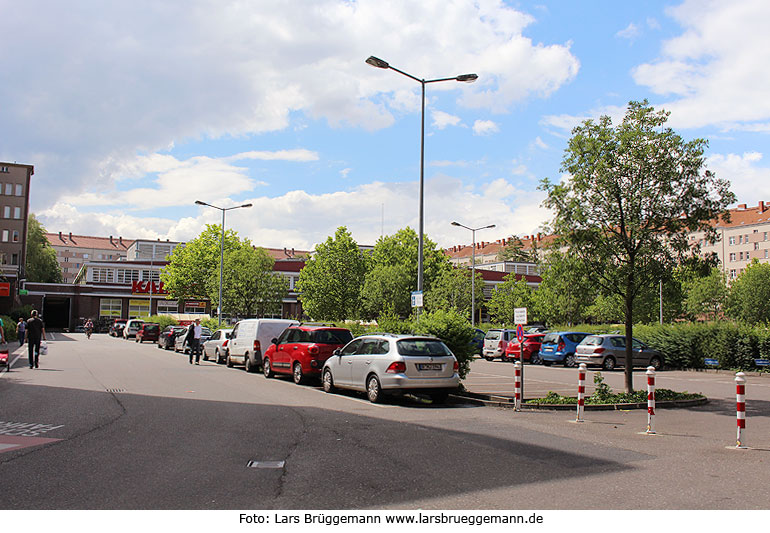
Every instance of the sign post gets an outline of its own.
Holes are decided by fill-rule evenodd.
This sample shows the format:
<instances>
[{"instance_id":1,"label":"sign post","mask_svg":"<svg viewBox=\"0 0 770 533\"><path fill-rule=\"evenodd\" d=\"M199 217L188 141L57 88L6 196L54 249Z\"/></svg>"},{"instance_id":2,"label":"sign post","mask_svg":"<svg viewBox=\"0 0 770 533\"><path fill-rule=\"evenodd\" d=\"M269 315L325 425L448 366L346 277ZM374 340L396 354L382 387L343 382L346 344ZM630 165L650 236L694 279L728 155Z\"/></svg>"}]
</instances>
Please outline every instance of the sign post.
<instances>
[{"instance_id":1,"label":"sign post","mask_svg":"<svg viewBox=\"0 0 770 533\"><path fill-rule=\"evenodd\" d=\"M411 294L411 307L416 308L423 308L423 291L412 291Z\"/></svg>"},{"instance_id":2,"label":"sign post","mask_svg":"<svg viewBox=\"0 0 770 533\"><path fill-rule=\"evenodd\" d=\"M520 353L519 358L521 365L521 374L520 378L521 382L520 391L520 400L523 404L524 396L524 369L523 346L524 335L523 334L523 326L527 324L527 308L514 308L514 322L517 327L516 329L517 339L520 345Z\"/></svg>"}]
</instances>

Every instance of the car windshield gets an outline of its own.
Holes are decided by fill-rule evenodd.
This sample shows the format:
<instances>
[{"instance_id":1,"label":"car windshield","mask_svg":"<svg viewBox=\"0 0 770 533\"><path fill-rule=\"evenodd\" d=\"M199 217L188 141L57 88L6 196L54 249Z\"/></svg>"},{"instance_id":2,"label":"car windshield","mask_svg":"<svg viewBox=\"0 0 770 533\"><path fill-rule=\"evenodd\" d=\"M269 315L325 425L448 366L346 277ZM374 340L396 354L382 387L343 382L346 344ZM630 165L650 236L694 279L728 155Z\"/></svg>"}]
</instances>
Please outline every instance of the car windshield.
<instances>
[{"instance_id":1,"label":"car windshield","mask_svg":"<svg viewBox=\"0 0 770 533\"><path fill-rule=\"evenodd\" d=\"M560 341L560 337L558 333L550 333L546 335L545 336L542 342L544 344L556 344Z\"/></svg>"},{"instance_id":2,"label":"car windshield","mask_svg":"<svg viewBox=\"0 0 770 533\"><path fill-rule=\"evenodd\" d=\"M486 335L485 339L490 340L499 340L502 332L499 330L490 330Z\"/></svg>"},{"instance_id":3,"label":"car windshield","mask_svg":"<svg viewBox=\"0 0 770 533\"><path fill-rule=\"evenodd\" d=\"M206 327L202 327L202 335L212 336L210 335L212 334L210 329Z\"/></svg>"},{"instance_id":4,"label":"car windshield","mask_svg":"<svg viewBox=\"0 0 770 533\"><path fill-rule=\"evenodd\" d=\"M584 345L594 346L598 346L602 344L603 340L603 338L599 336L588 336L580 343Z\"/></svg>"},{"instance_id":5,"label":"car windshield","mask_svg":"<svg viewBox=\"0 0 770 533\"><path fill-rule=\"evenodd\" d=\"M350 331L342 329L334 330L328 329L330 330L316 330L311 333L311 342L319 344L337 344L344 345L351 341L353 337Z\"/></svg>"},{"instance_id":6,"label":"car windshield","mask_svg":"<svg viewBox=\"0 0 770 533\"><path fill-rule=\"evenodd\" d=\"M397 348L399 354L403 356L447 356L452 354L442 341L427 339L409 339L396 342Z\"/></svg>"},{"instance_id":7,"label":"car windshield","mask_svg":"<svg viewBox=\"0 0 770 533\"><path fill-rule=\"evenodd\" d=\"M146 324L148 325L144 325L144 330L147 331L155 331L159 330L159 325L155 324Z\"/></svg>"}]
</instances>

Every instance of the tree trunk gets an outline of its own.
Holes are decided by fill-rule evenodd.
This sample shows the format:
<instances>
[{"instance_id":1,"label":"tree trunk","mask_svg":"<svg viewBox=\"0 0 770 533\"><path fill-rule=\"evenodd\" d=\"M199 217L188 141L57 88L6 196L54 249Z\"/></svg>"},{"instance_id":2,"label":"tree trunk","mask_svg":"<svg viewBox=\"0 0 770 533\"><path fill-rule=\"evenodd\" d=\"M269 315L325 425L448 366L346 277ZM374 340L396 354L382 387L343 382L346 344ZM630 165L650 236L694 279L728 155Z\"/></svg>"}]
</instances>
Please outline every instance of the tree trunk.
<instances>
[{"instance_id":1,"label":"tree trunk","mask_svg":"<svg viewBox=\"0 0 770 533\"><path fill-rule=\"evenodd\" d=\"M625 366L624 370L625 374L625 384L626 392L630 393L634 393L633 384L633 355L632 348L633 300L630 295L631 294L630 290L626 292L625 301L626 308L625 313L625 337L626 341L625 360Z\"/></svg>"}]
</instances>

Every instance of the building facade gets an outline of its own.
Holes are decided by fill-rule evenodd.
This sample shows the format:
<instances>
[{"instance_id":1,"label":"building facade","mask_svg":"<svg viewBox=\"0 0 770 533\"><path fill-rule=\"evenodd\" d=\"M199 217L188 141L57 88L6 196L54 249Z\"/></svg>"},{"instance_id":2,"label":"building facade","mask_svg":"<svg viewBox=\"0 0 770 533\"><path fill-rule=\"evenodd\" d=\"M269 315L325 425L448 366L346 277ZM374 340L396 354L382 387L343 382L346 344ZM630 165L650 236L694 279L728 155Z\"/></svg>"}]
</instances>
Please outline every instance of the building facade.
<instances>
[{"instance_id":1,"label":"building facade","mask_svg":"<svg viewBox=\"0 0 770 533\"><path fill-rule=\"evenodd\" d=\"M27 229L29 210L29 193L31 181L31 177L34 173L34 166L14 163L0 162L0 312L8 312L17 302L17 298L19 282L25 275Z\"/></svg>"},{"instance_id":2,"label":"building facade","mask_svg":"<svg viewBox=\"0 0 770 533\"><path fill-rule=\"evenodd\" d=\"M46 233L47 241L55 251L57 259L62 271L64 283L74 283L75 279L83 264L92 261L113 261L127 258L129 248L134 244L134 240L129 240L122 237L99 237L76 235L69 233L58 232L58 233Z\"/></svg>"}]
</instances>

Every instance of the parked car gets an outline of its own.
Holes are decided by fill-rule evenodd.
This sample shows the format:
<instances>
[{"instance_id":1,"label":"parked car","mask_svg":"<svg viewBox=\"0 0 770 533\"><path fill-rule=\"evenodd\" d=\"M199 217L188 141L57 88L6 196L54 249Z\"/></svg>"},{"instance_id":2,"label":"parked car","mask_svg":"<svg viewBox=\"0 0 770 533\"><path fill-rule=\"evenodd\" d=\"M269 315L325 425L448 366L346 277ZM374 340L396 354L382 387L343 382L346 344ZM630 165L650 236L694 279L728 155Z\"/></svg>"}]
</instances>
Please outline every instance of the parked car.
<instances>
[{"instance_id":1,"label":"parked car","mask_svg":"<svg viewBox=\"0 0 770 533\"><path fill-rule=\"evenodd\" d=\"M517 339L515 330L507 329L490 329L486 334L484 341L484 345L482 354L485 359L489 361L499 358L504 359L505 352L509 341Z\"/></svg>"},{"instance_id":2,"label":"parked car","mask_svg":"<svg viewBox=\"0 0 770 533\"><path fill-rule=\"evenodd\" d=\"M123 329L122 335L125 340L135 337L137 332L144 323L141 319L129 319Z\"/></svg>"},{"instance_id":3,"label":"parked car","mask_svg":"<svg viewBox=\"0 0 770 533\"><path fill-rule=\"evenodd\" d=\"M339 388L365 391L369 400L374 403L383 401L386 394L411 393L428 394L435 404L445 402L449 394L456 391L459 387L458 362L447 346L439 339L430 337L388 334L374 334L357 337L325 361L322 373L323 388L327 393Z\"/></svg>"},{"instance_id":4,"label":"parked car","mask_svg":"<svg viewBox=\"0 0 770 533\"><path fill-rule=\"evenodd\" d=\"M194 323L184 327L184 330L175 336L174 343L174 351L176 352L189 353L190 348L186 341L186 336L190 328L194 326ZM201 339L200 340L201 345L208 341L212 335L212 333L208 327L202 327Z\"/></svg>"},{"instance_id":5,"label":"parked car","mask_svg":"<svg viewBox=\"0 0 770 533\"><path fill-rule=\"evenodd\" d=\"M524 353L523 361L532 364L541 364L541 359L539 353L542 339L546 336L542 333L532 333L524 335L523 349ZM515 338L508 343L503 359L505 361L509 360L514 361L519 360L520 356L521 344Z\"/></svg>"},{"instance_id":6,"label":"parked car","mask_svg":"<svg viewBox=\"0 0 770 533\"><path fill-rule=\"evenodd\" d=\"M112 324L109 329L108 334L114 337L123 337L123 330L127 322L127 319L116 319Z\"/></svg>"},{"instance_id":7,"label":"parked car","mask_svg":"<svg viewBox=\"0 0 770 533\"><path fill-rule=\"evenodd\" d=\"M257 318L259 319L245 319L238 322L234 328L228 343L228 352L226 358L227 366L231 367L236 364L243 365L248 372L253 372L261 368L264 353L270 345L273 338L279 337L287 327L300 324L297 320Z\"/></svg>"},{"instance_id":8,"label":"parked car","mask_svg":"<svg viewBox=\"0 0 770 533\"><path fill-rule=\"evenodd\" d=\"M473 339L471 340L471 344L473 349L473 353L476 354L482 355L484 345L484 341L486 334L483 330L476 328L475 330Z\"/></svg>"},{"instance_id":9,"label":"parked car","mask_svg":"<svg viewBox=\"0 0 770 533\"><path fill-rule=\"evenodd\" d=\"M549 329L542 325L534 325L529 327L525 330L526 332L527 333L547 333Z\"/></svg>"},{"instance_id":10,"label":"parked car","mask_svg":"<svg viewBox=\"0 0 770 533\"><path fill-rule=\"evenodd\" d=\"M300 324L288 327L278 338L274 338L264 354L262 367L265 377L271 378L278 374L291 374L295 383L300 384L304 382L309 378L320 378L323 365L336 349L341 348L354 338L348 329L325 326Z\"/></svg>"},{"instance_id":11,"label":"parked car","mask_svg":"<svg viewBox=\"0 0 770 533\"><path fill-rule=\"evenodd\" d=\"M626 340L624 335L607 334L603 335L588 335L576 348L576 363L585 363L589 366L600 366L605 370L612 370L617 367L625 366L626 346ZM664 361L662 354L636 339L632 339L632 345L633 367L644 367L651 366L657 370L663 369Z\"/></svg>"},{"instance_id":12,"label":"parked car","mask_svg":"<svg viewBox=\"0 0 770 533\"><path fill-rule=\"evenodd\" d=\"M546 334L544 339L540 348L540 357L544 365L550 365L553 363L560 363L567 367L574 367L576 347L590 334L583 332L562 331L564 332L553 332Z\"/></svg>"},{"instance_id":13,"label":"parked car","mask_svg":"<svg viewBox=\"0 0 770 533\"><path fill-rule=\"evenodd\" d=\"M176 336L187 330L184 326L173 325L169 325L160 333L158 341L158 348L162 348L168 350L170 350L174 348Z\"/></svg>"},{"instance_id":14,"label":"parked car","mask_svg":"<svg viewBox=\"0 0 770 533\"><path fill-rule=\"evenodd\" d=\"M146 342L144 341L157 342L160 334L160 325L156 323L144 323L137 332L135 336L136 342L141 343Z\"/></svg>"},{"instance_id":15,"label":"parked car","mask_svg":"<svg viewBox=\"0 0 770 533\"><path fill-rule=\"evenodd\" d=\"M227 351L227 347L232 329L220 329L215 331L207 341L203 343L203 357L204 361L208 361L211 357L216 363L221 364L225 362Z\"/></svg>"}]
</instances>

